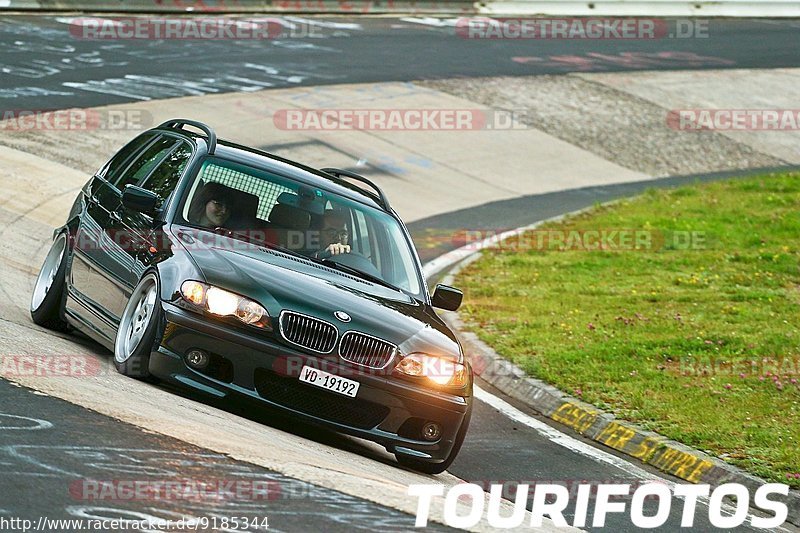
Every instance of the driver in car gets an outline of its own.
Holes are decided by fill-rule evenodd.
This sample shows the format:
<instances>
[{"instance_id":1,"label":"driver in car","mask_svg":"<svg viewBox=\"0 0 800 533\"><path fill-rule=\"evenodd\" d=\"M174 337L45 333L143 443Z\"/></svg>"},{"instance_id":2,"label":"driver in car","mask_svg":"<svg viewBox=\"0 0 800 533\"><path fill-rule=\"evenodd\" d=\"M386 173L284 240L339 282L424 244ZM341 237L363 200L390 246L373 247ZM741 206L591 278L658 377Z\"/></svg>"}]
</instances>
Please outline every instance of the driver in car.
<instances>
[{"instance_id":1,"label":"driver in car","mask_svg":"<svg viewBox=\"0 0 800 533\"><path fill-rule=\"evenodd\" d=\"M334 255L350 253L352 247L348 244L349 238L349 234L346 228L346 222L347 216L345 211L330 209L325 212L323 219L323 228L320 234L320 243L322 247L315 255L320 258L330 257Z\"/></svg>"}]
</instances>

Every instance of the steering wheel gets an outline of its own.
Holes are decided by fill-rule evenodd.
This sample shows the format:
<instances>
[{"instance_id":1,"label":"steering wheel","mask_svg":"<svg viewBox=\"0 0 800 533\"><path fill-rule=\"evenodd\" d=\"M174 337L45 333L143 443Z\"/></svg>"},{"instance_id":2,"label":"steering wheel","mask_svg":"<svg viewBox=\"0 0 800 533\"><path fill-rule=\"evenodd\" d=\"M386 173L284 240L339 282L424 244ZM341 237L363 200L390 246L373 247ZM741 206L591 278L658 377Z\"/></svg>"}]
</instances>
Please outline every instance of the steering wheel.
<instances>
[{"instance_id":1,"label":"steering wheel","mask_svg":"<svg viewBox=\"0 0 800 533\"><path fill-rule=\"evenodd\" d=\"M321 259L327 260L351 267L371 275L380 277L380 272L374 264L364 255L358 252L352 251L348 253L338 254L335 255L327 250L318 254L318 258Z\"/></svg>"}]
</instances>

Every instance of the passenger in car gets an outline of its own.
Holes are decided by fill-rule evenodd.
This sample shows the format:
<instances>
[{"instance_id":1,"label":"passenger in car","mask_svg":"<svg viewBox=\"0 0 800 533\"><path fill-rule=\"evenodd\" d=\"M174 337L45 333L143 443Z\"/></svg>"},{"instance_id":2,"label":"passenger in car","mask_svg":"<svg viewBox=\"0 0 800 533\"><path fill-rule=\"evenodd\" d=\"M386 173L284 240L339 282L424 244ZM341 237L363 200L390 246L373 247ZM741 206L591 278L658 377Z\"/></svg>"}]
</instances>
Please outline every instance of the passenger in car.
<instances>
[{"instance_id":1,"label":"passenger in car","mask_svg":"<svg viewBox=\"0 0 800 533\"><path fill-rule=\"evenodd\" d=\"M221 184L212 182L205 184L196 196L192 203L189 213L189 220L194 223L204 226L215 228L224 226L231 216L231 209L232 203L227 193L228 188Z\"/></svg>"},{"instance_id":2,"label":"passenger in car","mask_svg":"<svg viewBox=\"0 0 800 533\"><path fill-rule=\"evenodd\" d=\"M206 203L205 211L201 218L200 223L204 225L215 227L220 227L224 226L226 221L230 218L230 207L228 201L222 198L213 198Z\"/></svg>"}]
</instances>

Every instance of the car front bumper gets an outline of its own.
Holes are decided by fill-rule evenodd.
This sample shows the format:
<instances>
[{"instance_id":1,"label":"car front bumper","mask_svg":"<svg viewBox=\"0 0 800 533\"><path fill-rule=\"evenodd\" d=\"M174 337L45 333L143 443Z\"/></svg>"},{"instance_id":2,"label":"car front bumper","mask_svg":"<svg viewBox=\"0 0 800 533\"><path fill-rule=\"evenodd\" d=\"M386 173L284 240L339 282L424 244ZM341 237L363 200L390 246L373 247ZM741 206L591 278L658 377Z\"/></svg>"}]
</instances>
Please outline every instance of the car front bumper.
<instances>
[{"instance_id":1,"label":"car front bumper","mask_svg":"<svg viewBox=\"0 0 800 533\"><path fill-rule=\"evenodd\" d=\"M445 460L453 447L457 434L473 399L439 391L384 373L378 375L362 372L356 367L331 356L317 357L294 349L283 343L274 334L246 331L183 309L167 302L163 302L166 325L160 346L150 354L150 372L157 377L220 398L238 395L289 412L303 420L341 432L374 441L386 447L388 451L435 463ZM299 381L299 370L306 364L338 375L359 381L357 397L351 398ZM212 355L212 364L201 372L186 364L185 355L193 350L201 350ZM441 436L433 442L422 439L421 428L426 422L436 422L441 428Z\"/></svg>"}]
</instances>

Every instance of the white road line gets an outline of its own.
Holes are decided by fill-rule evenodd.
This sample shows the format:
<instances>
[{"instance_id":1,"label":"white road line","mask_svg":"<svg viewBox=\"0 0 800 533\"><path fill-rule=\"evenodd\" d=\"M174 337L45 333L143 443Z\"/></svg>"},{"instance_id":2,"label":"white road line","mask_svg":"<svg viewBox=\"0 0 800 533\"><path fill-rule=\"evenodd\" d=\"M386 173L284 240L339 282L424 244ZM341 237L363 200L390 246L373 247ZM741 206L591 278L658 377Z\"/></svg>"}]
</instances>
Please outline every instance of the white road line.
<instances>
[{"instance_id":1,"label":"white road line","mask_svg":"<svg viewBox=\"0 0 800 533\"><path fill-rule=\"evenodd\" d=\"M649 481L667 481L640 468L623 459L574 438L531 416L524 413L500 398L476 386L474 386L474 394L476 398L496 409L510 419L525 425L531 428L554 443L593 460L611 465L624 471L626 475L632 475L640 480Z\"/></svg>"},{"instance_id":2,"label":"white road line","mask_svg":"<svg viewBox=\"0 0 800 533\"><path fill-rule=\"evenodd\" d=\"M122 22L113 19L96 17L56 17L55 20L60 23L69 25L84 26L98 26L101 22L103 26L110 26L119 27L124 26Z\"/></svg>"},{"instance_id":3,"label":"white road line","mask_svg":"<svg viewBox=\"0 0 800 533\"><path fill-rule=\"evenodd\" d=\"M455 27L460 19L458 18L451 18L445 19L433 17L406 17L400 19L401 21L435 27L439 28L446 27Z\"/></svg>"},{"instance_id":4,"label":"white road line","mask_svg":"<svg viewBox=\"0 0 800 533\"><path fill-rule=\"evenodd\" d=\"M344 30L363 30L361 24L355 23L345 23L305 18L293 16L285 16L284 19L288 21L300 24L305 24L311 26Z\"/></svg>"},{"instance_id":5,"label":"white road line","mask_svg":"<svg viewBox=\"0 0 800 533\"><path fill-rule=\"evenodd\" d=\"M4 413L0 413L0 431L11 430L36 430L49 429L53 427L53 425L50 421ZM7 425L3 419L11 419L16 425ZM28 424L29 422L34 424Z\"/></svg>"}]
</instances>

